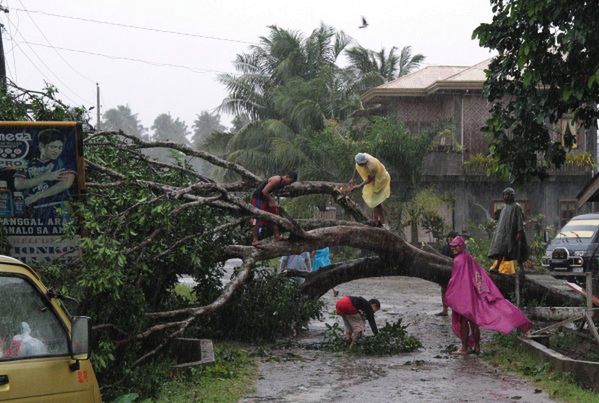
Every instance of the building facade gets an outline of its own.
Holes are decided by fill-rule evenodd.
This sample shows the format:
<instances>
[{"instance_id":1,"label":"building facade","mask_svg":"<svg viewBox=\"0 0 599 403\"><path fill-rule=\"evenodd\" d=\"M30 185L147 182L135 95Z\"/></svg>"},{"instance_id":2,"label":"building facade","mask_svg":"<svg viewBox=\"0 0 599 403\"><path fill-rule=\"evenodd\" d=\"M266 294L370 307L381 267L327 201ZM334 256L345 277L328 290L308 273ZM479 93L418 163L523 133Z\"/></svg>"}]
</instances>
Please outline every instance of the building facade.
<instances>
[{"instance_id":1,"label":"building facade","mask_svg":"<svg viewBox=\"0 0 599 403\"><path fill-rule=\"evenodd\" d=\"M440 211L447 225L457 231L476 233L478 225L492 218L495 211L502 207L501 192L509 183L486 173L485 158L489 142L481 130L489 116L490 105L482 94L482 90L489 59L473 66L430 66L370 90L363 95L362 99L365 106L378 105L381 114L393 116L415 135L433 127L438 133L424 162L424 184L439 193L449 197L450 201ZM576 196L593 175L591 166L573 163L551 173L550 177L543 181L537 180L516 188L516 199L522 206L528 221L536 221L559 229L571 216L588 211L588 207L577 208ZM567 129L577 138L573 154L597 160L597 135L595 129L586 130L578 129L569 119L564 119L557 125L553 140L560 141ZM420 230L419 240L428 240L431 236Z\"/></svg>"}]
</instances>

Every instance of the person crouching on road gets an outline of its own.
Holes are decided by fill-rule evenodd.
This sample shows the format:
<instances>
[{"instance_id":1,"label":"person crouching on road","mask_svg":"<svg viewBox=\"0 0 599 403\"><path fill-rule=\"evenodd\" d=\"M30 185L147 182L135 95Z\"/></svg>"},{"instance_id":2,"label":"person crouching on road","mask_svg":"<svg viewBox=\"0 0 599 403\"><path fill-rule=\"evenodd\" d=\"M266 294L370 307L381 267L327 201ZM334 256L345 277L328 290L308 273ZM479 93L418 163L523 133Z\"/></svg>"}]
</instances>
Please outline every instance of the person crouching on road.
<instances>
[{"instance_id":1,"label":"person crouching on road","mask_svg":"<svg viewBox=\"0 0 599 403\"><path fill-rule=\"evenodd\" d=\"M376 299L372 299L368 301L362 297L350 296L346 296L339 299L336 304L336 314L341 316L343 320L345 328L345 335L351 347L355 341L365 332L365 318L368 322L374 335L378 334L378 330L374 319L374 315L380 308L380 302Z\"/></svg>"}]
</instances>

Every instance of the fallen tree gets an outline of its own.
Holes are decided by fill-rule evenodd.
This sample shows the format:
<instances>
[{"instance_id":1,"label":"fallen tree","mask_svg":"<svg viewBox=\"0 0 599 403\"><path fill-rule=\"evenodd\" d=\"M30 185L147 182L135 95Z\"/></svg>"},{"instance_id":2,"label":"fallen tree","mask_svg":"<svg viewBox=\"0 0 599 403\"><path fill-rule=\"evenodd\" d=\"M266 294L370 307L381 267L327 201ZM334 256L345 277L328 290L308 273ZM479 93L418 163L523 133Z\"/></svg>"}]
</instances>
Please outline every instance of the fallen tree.
<instances>
[{"instance_id":1,"label":"fallen tree","mask_svg":"<svg viewBox=\"0 0 599 403\"><path fill-rule=\"evenodd\" d=\"M241 166L205 152L168 142L148 142L121 132L96 132L84 139L87 148L111 147L126 157L117 163L107 164L111 156L99 153L85 162L89 173L88 188L92 191L105 192L102 197L112 197L130 189L143 190L144 196L129 205L118 205L118 216L125 222L117 225L121 230L127 219L147 210L156 217L156 224L145 223L144 234L134 234L140 241L121 252L126 263L140 261L151 255L153 261L167 265L177 264L171 258L177 251L202 239L208 242L234 227L242 224L248 217L257 217L277 224L290 233L288 239L273 241L265 240L254 246L233 242L224 248L225 255L219 257L241 257L244 263L220 295L216 295L196 306L142 312L142 321L135 333L119 331L115 341L118 348L151 339L160 332L160 340L135 360L133 365L138 365L165 347L171 339L182 334L196 318L217 312L229 302L234 294L250 280L256 263L260 261L328 246L346 246L368 251L372 256L336 264L314 273L293 273L306 278L300 289L307 298L318 298L334 286L360 278L384 276L411 276L442 284L447 283L451 272L451 260L432 251L419 249L388 230L368 225L368 219L348 194L340 191L340 184L331 182L298 182L285 188L281 196L292 198L316 194L329 195L354 221L339 221L295 220L284 212L279 216L254 208L248 201L248 196L263 179ZM238 180L226 183L219 183L196 172L180 160L186 158L198 158L237 174ZM526 285L530 297L558 305L572 305L579 298L528 281ZM135 288L150 290L154 285L154 276L160 277L160 273L146 269L142 265L135 274ZM218 217L220 224L207 231L187 233L174 231L170 222L175 222L184 229L187 224L196 232L198 216L208 220ZM173 163L152 160L146 155L147 149L167 149L176 156ZM128 172L126 165L143 164L152 175L151 179ZM496 276L496 282L504 293L512 292L513 278ZM120 329L115 324L103 323L97 328L108 329ZM126 164L120 170L119 163ZM173 281L172 276L164 282Z\"/></svg>"}]
</instances>

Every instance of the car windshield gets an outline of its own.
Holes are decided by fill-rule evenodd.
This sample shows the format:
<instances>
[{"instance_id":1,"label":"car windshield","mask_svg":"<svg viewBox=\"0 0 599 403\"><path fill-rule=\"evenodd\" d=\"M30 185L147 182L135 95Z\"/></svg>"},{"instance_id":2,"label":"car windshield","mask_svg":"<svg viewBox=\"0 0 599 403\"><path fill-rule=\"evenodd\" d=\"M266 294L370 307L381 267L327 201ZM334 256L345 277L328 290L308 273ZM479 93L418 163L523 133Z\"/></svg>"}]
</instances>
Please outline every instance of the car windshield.
<instances>
[{"instance_id":1,"label":"car windshield","mask_svg":"<svg viewBox=\"0 0 599 403\"><path fill-rule=\"evenodd\" d=\"M599 226L599 219L595 219L591 220L573 220L567 223L561 230L558 234L556 238L569 239L573 239L592 238L597 230Z\"/></svg>"}]
</instances>

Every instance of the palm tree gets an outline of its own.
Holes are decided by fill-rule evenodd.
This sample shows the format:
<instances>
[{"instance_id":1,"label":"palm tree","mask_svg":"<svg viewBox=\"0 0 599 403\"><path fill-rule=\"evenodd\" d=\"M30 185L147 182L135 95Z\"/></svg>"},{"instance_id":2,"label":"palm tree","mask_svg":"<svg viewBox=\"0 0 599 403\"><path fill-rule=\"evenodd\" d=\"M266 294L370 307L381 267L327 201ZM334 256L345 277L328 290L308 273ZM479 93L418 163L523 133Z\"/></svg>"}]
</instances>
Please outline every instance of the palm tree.
<instances>
[{"instance_id":1,"label":"palm tree","mask_svg":"<svg viewBox=\"0 0 599 403\"><path fill-rule=\"evenodd\" d=\"M353 88L358 92L363 92L368 89L382 84L407 74L419 67L425 58L422 54L417 54L412 56L411 46L404 46L398 56L396 52L398 47L392 47L388 53L384 48L377 52L370 50L358 45L348 49L345 52L349 60L351 69L355 72L356 78L356 82Z\"/></svg>"},{"instance_id":2,"label":"palm tree","mask_svg":"<svg viewBox=\"0 0 599 403\"><path fill-rule=\"evenodd\" d=\"M285 88L290 89L300 86L313 88L318 83L329 92L324 97L320 92L316 100L312 94L304 94L303 99L321 104L320 109L326 118L337 118L344 106L330 102L331 98L338 100L338 96L330 93L342 90L335 81L341 69L335 64L338 58L352 40L347 35L323 24L306 38L297 32L283 29L276 26L269 26L269 36L260 38L260 44L251 47L249 52L237 55L234 65L239 74L221 74L218 80L225 85L228 94L221 104L221 110L238 115L244 113L254 120L274 118L279 119L289 118L290 108L280 109L276 104L282 100ZM297 93L292 96L294 101L298 102ZM306 103L301 107L305 111Z\"/></svg>"},{"instance_id":3,"label":"palm tree","mask_svg":"<svg viewBox=\"0 0 599 403\"><path fill-rule=\"evenodd\" d=\"M296 32L270 26L268 36L260 38L260 44L250 48L249 52L238 55L234 63L239 75L227 74L220 75L219 79L226 87L228 95L221 104L221 109L238 115L245 114L252 120L233 135L225 148L229 152L228 157L265 175L284 169L297 168L308 159L302 147L310 137L324 128L326 119L341 120L359 106L359 97L352 91L353 73L336 65L337 60L352 40L343 33L323 24L306 37Z\"/></svg>"}]
</instances>

